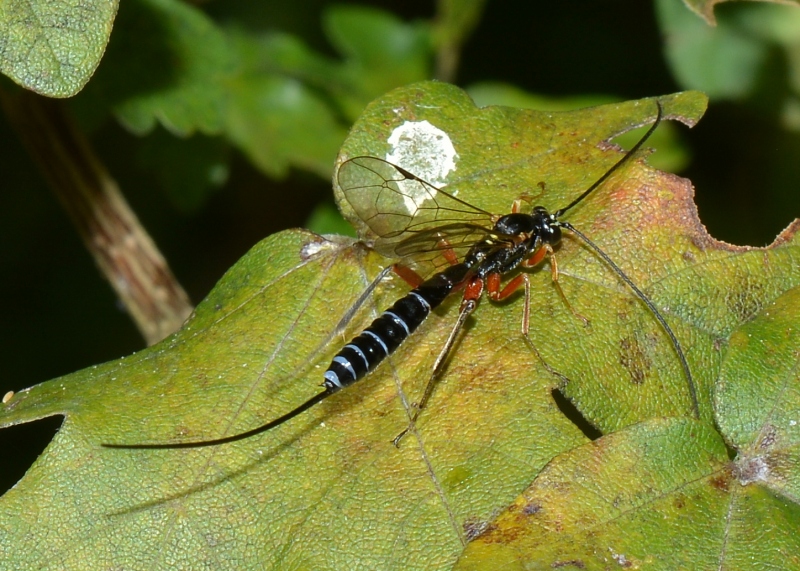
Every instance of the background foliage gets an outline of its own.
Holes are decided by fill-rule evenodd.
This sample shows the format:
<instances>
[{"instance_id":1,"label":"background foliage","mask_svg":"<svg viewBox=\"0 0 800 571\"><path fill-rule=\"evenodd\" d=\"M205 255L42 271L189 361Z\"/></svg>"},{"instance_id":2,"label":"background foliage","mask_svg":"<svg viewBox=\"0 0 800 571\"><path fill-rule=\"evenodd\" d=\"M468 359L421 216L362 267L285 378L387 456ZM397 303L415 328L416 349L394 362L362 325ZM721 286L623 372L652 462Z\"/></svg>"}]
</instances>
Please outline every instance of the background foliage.
<instances>
[{"instance_id":1,"label":"background foliage","mask_svg":"<svg viewBox=\"0 0 800 571\"><path fill-rule=\"evenodd\" d=\"M335 153L348 128L368 101L395 86L457 70L450 79L467 88L480 103L501 102L555 108L702 88L712 96L709 111L698 128L681 134L685 168L679 173L694 180L701 217L714 236L739 244L765 245L800 212L796 158L800 145L799 69L800 10L763 3L723 4L716 7L717 26L712 28L677 0L596 2L569 1L534 6L527 2L489 2L474 21L457 11L459 2L376 2L353 5L316 1L290 3L235 0L189 4L171 0L130 0L121 4L107 50L95 73L67 77L50 92L61 97L80 90L69 102L74 114L194 301L201 300L224 271L259 239L286 227L311 225L321 229L332 202L329 177ZM6 301L0 330L4 358L0 392L14 390L140 349L142 340L101 279L70 224L6 122L0 118L0 141L5 190L0 196L0 298ZM0 440L9 457L34 457L38 453L21 439L30 426L0 432ZM16 2L3 6L0 35L13 38ZM19 82L26 79L9 68L21 57L9 57L0 68ZM21 474L18 468L6 475L5 484L12 485ZM78 51L89 59L98 52L89 46ZM453 64L462 38L464 42L457 67ZM110 15L98 13L97 22L109 21ZM16 89L4 79L2 89ZM43 66L55 64L43 55Z\"/></svg>"}]
</instances>

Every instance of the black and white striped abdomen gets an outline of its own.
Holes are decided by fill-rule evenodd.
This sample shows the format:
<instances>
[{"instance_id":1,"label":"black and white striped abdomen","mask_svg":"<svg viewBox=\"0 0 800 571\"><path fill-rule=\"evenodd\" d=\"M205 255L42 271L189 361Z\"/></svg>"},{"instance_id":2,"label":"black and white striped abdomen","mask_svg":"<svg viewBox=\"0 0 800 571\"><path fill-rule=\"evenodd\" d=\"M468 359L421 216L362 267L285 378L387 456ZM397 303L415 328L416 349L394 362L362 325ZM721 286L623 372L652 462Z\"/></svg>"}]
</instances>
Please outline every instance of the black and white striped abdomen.
<instances>
[{"instance_id":1,"label":"black and white striped abdomen","mask_svg":"<svg viewBox=\"0 0 800 571\"><path fill-rule=\"evenodd\" d=\"M329 391L334 392L349 385L362 378L396 350L405 339L418 328L432 310L439 306L453 290L457 286L462 282L469 269L465 264L457 264L435 275L400 299L369 325L362 333L351 340L333 359L328 369L324 374L324 386Z\"/></svg>"}]
</instances>

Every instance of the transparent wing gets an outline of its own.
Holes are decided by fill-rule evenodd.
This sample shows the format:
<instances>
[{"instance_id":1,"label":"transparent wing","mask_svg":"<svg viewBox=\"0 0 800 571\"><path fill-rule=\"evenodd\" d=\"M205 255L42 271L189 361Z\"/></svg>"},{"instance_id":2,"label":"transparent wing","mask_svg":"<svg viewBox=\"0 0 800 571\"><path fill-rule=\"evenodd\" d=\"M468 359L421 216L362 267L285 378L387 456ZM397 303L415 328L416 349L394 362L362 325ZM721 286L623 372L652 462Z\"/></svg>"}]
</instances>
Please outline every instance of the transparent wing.
<instances>
[{"instance_id":1,"label":"transparent wing","mask_svg":"<svg viewBox=\"0 0 800 571\"><path fill-rule=\"evenodd\" d=\"M494 216L436 187L404 169L382 159L366 156L360 156L348 160L341 165L338 172L338 184L348 202L355 212L369 227L377 237L374 248L386 256L407 259L413 262L430 262L439 267L442 249L450 247L459 255L477 242L485 238L493 224Z\"/></svg>"},{"instance_id":2,"label":"transparent wing","mask_svg":"<svg viewBox=\"0 0 800 571\"><path fill-rule=\"evenodd\" d=\"M393 239L380 240L379 246L390 247L392 255L403 260L407 264L418 266L430 265L429 270L437 270L449 264L444 255L444 250L449 249L453 251L458 259L463 259L469 249L477 243L486 239L489 232L488 228L469 223L451 223L420 231L410 231L402 235L399 240ZM494 236L501 242L502 237Z\"/></svg>"}]
</instances>

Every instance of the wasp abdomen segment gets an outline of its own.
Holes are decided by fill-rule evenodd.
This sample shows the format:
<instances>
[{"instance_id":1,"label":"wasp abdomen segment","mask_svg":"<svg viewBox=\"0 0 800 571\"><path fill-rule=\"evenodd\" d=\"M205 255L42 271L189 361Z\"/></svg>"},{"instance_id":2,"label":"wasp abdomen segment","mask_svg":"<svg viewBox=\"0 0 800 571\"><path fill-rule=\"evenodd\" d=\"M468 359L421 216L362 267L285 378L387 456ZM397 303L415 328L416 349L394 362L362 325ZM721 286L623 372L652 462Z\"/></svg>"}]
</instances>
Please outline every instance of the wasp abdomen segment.
<instances>
[{"instance_id":1,"label":"wasp abdomen segment","mask_svg":"<svg viewBox=\"0 0 800 571\"><path fill-rule=\"evenodd\" d=\"M414 332L430 313L444 301L454 289L463 285L471 267L467 264L461 263L449 267L431 277L396 302L349 343L334 357L324 376L324 386L328 392L335 392L359 380L379 365L387 356L391 355L410 334Z\"/></svg>"}]
</instances>

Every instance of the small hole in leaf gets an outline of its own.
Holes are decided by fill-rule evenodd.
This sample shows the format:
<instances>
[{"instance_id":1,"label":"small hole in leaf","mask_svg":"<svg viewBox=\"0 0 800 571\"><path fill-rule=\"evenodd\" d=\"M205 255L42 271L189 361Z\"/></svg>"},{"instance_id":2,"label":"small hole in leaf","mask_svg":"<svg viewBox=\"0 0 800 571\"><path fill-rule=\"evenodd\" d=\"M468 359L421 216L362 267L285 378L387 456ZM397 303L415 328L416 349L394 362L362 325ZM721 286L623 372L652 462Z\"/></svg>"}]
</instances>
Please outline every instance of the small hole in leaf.
<instances>
[{"instance_id":1,"label":"small hole in leaf","mask_svg":"<svg viewBox=\"0 0 800 571\"><path fill-rule=\"evenodd\" d=\"M0 429L0 449L2 453L3 460L0 464L0 493L4 493L20 480L50 442L61 426L64 420L64 416L58 415L31 422Z\"/></svg>"},{"instance_id":2,"label":"small hole in leaf","mask_svg":"<svg viewBox=\"0 0 800 571\"><path fill-rule=\"evenodd\" d=\"M571 422L577 426L586 437L592 440L596 440L602 436L602 432L590 423L575 406L572 401L563 394L560 390L556 388L551 391L552 396L559 409Z\"/></svg>"}]
</instances>

